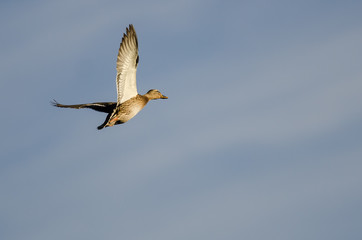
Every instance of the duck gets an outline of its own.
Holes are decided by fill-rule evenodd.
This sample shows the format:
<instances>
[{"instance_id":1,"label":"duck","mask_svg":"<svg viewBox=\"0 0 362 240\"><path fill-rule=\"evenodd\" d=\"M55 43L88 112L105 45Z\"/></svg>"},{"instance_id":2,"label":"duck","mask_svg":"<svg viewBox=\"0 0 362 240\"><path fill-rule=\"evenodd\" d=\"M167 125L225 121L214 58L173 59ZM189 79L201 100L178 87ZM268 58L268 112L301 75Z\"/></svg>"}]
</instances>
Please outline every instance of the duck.
<instances>
[{"instance_id":1,"label":"duck","mask_svg":"<svg viewBox=\"0 0 362 240\"><path fill-rule=\"evenodd\" d=\"M142 95L137 92L136 75L137 67L139 62L138 43L137 35L133 25L131 23L124 34L119 48L116 65L117 74L116 77L117 102L99 102L69 105L61 104L54 100L51 103L54 107L79 109L88 108L97 111L107 113L107 116L103 124L97 127L98 130L116 125L125 123L137 115L147 104L150 100L163 99L167 99L169 98L156 89L150 89L147 93Z\"/></svg>"}]
</instances>

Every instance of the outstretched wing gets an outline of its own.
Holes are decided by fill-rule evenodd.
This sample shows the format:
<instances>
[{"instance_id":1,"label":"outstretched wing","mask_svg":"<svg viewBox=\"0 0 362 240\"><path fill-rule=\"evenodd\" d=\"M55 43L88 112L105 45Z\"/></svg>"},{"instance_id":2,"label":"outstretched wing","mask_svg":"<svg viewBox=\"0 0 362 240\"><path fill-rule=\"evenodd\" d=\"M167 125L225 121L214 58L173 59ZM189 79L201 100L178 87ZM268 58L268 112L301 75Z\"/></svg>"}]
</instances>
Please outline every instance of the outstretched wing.
<instances>
[{"instance_id":1,"label":"outstretched wing","mask_svg":"<svg viewBox=\"0 0 362 240\"><path fill-rule=\"evenodd\" d=\"M89 108L100 112L111 113L115 108L117 103L113 102L101 102L82 104L70 105L66 105L58 103L56 100L54 100L50 103L54 106L64 108L75 108L73 109Z\"/></svg>"},{"instance_id":2,"label":"outstretched wing","mask_svg":"<svg viewBox=\"0 0 362 240\"><path fill-rule=\"evenodd\" d=\"M116 80L117 86L117 104L120 104L137 95L136 76L137 67L139 58L138 53L138 42L136 33L134 28L131 23L127 29L126 27L126 34L123 34L122 42L121 42L118 54L117 61L117 76Z\"/></svg>"}]
</instances>

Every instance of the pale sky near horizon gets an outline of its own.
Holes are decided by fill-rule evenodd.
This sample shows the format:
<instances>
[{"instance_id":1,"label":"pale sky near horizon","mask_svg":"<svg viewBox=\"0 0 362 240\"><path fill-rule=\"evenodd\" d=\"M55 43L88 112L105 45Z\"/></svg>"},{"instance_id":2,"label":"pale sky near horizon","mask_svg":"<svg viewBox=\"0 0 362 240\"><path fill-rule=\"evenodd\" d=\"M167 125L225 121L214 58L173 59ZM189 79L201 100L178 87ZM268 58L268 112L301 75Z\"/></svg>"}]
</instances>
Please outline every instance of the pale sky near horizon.
<instances>
[{"instance_id":1,"label":"pale sky near horizon","mask_svg":"<svg viewBox=\"0 0 362 240\"><path fill-rule=\"evenodd\" d=\"M0 102L1 106L0 199L0 239L9 240L107 239L208 240L218 239L279 240L361 239L362 231L362 1L285 1L281 0L239 1L132 1L36 0L0 2ZM140 60L137 75L139 92L143 94L153 88L158 89L170 99L152 101L133 119L125 124L98 131L96 127L105 121L105 114L88 110L60 109L52 107L49 102L54 98L61 103L70 104L116 100L115 68L116 56L123 32L131 22L138 35Z\"/></svg>"}]
</instances>

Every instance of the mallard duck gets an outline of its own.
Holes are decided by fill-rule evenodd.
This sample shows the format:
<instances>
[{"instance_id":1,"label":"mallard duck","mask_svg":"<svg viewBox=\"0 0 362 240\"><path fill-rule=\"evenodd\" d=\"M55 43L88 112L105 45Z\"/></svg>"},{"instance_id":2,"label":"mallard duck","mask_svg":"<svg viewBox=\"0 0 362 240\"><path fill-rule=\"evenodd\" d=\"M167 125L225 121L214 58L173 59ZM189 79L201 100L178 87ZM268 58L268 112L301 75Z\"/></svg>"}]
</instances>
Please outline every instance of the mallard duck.
<instances>
[{"instance_id":1,"label":"mallard duck","mask_svg":"<svg viewBox=\"0 0 362 240\"><path fill-rule=\"evenodd\" d=\"M126 27L126 34L123 34L122 41L119 48L116 67L117 71L116 83L117 87L117 102L99 102L83 104L69 105L63 105L54 100L53 100L52 104L57 107L78 109L83 108L89 108L98 111L108 113L107 117L102 125L98 126L98 130L127 122L134 117L137 113L141 111L150 100L159 99L166 99L168 98L155 89L149 90L146 94L142 95L138 94L136 83L136 73L139 60L138 49L138 42L135 30L131 23L127 29Z\"/></svg>"}]
</instances>

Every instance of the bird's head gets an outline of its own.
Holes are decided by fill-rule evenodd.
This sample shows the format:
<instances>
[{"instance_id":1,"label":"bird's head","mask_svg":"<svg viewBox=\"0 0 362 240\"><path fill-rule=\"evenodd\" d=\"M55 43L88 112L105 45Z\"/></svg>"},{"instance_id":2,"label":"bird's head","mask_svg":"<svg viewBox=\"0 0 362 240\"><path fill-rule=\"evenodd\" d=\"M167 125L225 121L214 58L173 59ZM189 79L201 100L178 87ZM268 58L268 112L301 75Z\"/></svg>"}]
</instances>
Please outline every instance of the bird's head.
<instances>
[{"instance_id":1,"label":"bird's head","mask_svg":"<svg viewBox=\"0 0 362 240\"><path fill-rule=\"evenodd\" d=\"M158 99L168 99L168 97L163 95L162 95L160 91L156 89L152 89L148 91L145 95L146 96L151 100Z\"/></svg>"}]
</instances>

